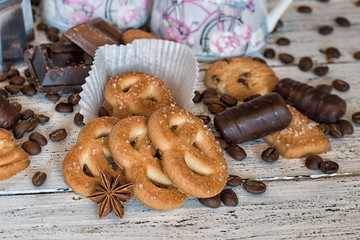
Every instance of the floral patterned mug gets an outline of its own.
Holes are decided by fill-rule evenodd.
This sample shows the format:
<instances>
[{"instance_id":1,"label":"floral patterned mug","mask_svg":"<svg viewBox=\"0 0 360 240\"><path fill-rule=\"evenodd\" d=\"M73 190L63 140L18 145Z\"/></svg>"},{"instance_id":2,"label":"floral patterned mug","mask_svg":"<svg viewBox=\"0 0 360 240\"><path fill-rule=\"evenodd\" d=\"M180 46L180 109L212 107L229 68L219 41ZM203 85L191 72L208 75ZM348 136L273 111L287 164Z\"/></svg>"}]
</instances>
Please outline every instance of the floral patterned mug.
<instances>
[{"instance_id":1,"label":"floral patterned mug","mask_svg":"<svg viewBox=\"0 0 360 240\"><path fill-rule=\"evenodd\" d=\"M265 45L268 33L272 31L281 16L293 0L281 0L272 10L268 15L267 13L265 0L155 0L153 6L151 20L151 31L155 34L162 38L185 44L192 48L198 60L205 61L210 61L219 58L249 55L256 53Z\"/></svg>"}]
</instances>

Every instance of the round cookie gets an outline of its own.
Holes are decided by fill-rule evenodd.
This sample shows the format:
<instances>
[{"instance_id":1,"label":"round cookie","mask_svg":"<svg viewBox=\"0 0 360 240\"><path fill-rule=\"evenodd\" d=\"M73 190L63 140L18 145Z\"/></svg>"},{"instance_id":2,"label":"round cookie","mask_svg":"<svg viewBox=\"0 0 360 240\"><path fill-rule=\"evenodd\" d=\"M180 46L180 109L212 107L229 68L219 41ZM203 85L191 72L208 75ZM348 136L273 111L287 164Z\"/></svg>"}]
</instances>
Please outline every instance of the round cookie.
<instances>
[{"instance_id":1,"label":"round cookie","mask_svg":"<svg viewBox=\"0 0 360 240\"><path fill-rule=\"evenodd\" d=\"M159 39L158 37L148 32L144 31L140 29L130 29L124 32L122 37L123 41L124 44L131 43L135 40L138 39Z\"/></svg>"},{"instance_id":2,"label":"round cookie","mask_svg":"<svg viewBox=\"0 0 360 240\"><path fill-rule=\"evenodd\" d=\"M242 101L247 97L257 94L264 95L271 92L273 88L278 81L278 79L272 69L265 64L254 60L250 57L240 57L238 58L230 58L217 61L210 66L207 71L205 77L205 85L210 88L215 88L222 94L227 94L235 98L240 101Z\"/></svg>"}]
</instances>

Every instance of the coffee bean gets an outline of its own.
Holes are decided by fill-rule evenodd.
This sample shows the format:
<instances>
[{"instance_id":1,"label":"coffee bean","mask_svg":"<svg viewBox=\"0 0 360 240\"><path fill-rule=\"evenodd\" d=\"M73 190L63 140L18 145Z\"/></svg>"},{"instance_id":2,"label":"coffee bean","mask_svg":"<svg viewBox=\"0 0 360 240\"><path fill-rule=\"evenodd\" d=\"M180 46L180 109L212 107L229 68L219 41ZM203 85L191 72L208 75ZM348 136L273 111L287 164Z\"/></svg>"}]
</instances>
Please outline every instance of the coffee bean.
<instances>
[{"instance_id":1,"label":"coffee bean","mask_svg":"<svg viewBox=\"0 0 360 240\"><path fill-rule=\"evenodd\" d=\"M194 96L192 100L194 103L199 103L202 99L202 94L198 91L196 91L198 90L194 91Z\"/></svg>"},{"instance_id":2,"label":"coffee bean","mask_svg":"<svg viewBox=\"0 0 360 240\"><path fill-rule=\"evenodd\" d=\"M259 57L253 57L252 59L255 61L262 63L266 65L267 65L267 62L263 59Z\"/></svg>"},{"instance_id":3,"label":"coffee bean","mask_svg":"<svg viewBox=\"0 0 360 240\"><path fill-rule=\"evenodd\" d=\"M24 72L25 77L31 77L31 73L29 69L25 69Z\"/></svg>"},{"instance_id":4,"label":"coffee bean","mask_svg":"<svg viewBox=\"0 0 360 240\"><path fill-rule=\"evenodd\" d=\"M30 134L29 139L36 142L41 146L43 146L47 145L47 139L41 134L37 132L34 132Z\"/></svg>"},{"instance_id":5,"label":"coffee bean","mask_svg":"<svg viewBox=\"0 0 360 240\"><path fill-rule=\"evenodd\" d=\"M8 98L8 93L5 89L1 88L0 89L0 94L1 94L6 98Z\"/></svg>"},{"instance_id":6,"label":"coffee bean","mask_svg":"<svg viewBox=\"0 0 360 240\"><path fill-rule=\"evenodd\" d=\"M338 79L337 79L332 82L332 86L337 90L343 92L348 91L350 89L350 85L346 82L342 80Z\"/></svg>"},{"instance_id":7,"label":"coffee bean","mask_svg":"<svg viewBox=\"0 0 360 240\"><path fill-rule=\"evenodd\" d=\"M57 142L63 140L67 137L67 133L65 129L60 129L56 130L49 134L49 138L53 141Z\"/></svg>"},{"instance_id":8,"label":"coffee bean","mask_svg":"<svg viewBox=\"0 0 360 240\"><path fill-rule=\"evenodd\" d=\"M231 189L225 189L220 193L221 201L227 206L237 206L238 204L238 198L235 192Z\"/></svg>"},{"instance_id":9,"label":"coffee bean","mask_svg":"<svg viewBox=\"0 0 360 240\"><path fill-rule=\"evenodd\" d=\"M46 34L51 34L49 33L54 34L58 34L59 33L59 29L58 29L54 27L51 27L46 30Z\"/></svg>"},{"instance_id":10,"label":"coffee bean","mask_svg":"<svg viewBox=\"0 0 360 240\"><path fill-rule=\"evenodd\" d=\"M21 75L20 74L20 72L16 69L10 69L8 72L8 77L11 78L17 76Z\"/></svg>"},{"instance_id":11,"label":"coffee bean","mask_svg":"<svg viewBox=\"0 0 360 240\"><path fill-rule=\"evenodd\" d=\"M16 102L12 102L12 104L17 110L19 113L22 109L22 105L20 103Z\"/></svg>"},{"instance_id":12,"label":"coffee bean","mask_svg":"<svg viewBox=\"0 0 360 240\"><path fill-rule=\"evenodd\" d=\"M20 92L21 88L20 86L16 85L5 85L5 89L10 93L12 94L16 94Z\"/></svg>"},{"instance_id":13,"label":"coffee bean","mask_svg":"<svg viewBox=\"0 0 360 240\"><path fill-rule=\"evenodd\" d=\"M310 155L312 156L308 156L305 161L305 166L309 169L318 169L320 168L320 164L324 161L323 160L320 156L316 155Z\"/></svg>"},{"instance_id":14,"label":"coffee bean","mask_svg":"<svg viewBox=\"0 0 360 240\"><path fill-rule=\"evenodd\" d=\"M316 126L325 134L328 134L330 129L329 126L329 125L323 123L319 125Z\"/></svg>"},{"instance_id":15,"label":"coffee bean","mask_svg":"<svg viewBox=\"0 0 360 240\"><path fill-rule=\"evenodd\" d=\"M32 118L28 119L29 123L30 123L30 127L28 128L27 132L30 132L34 130L38 125L40 121L39 119L35 117L30 117Z\"/></svg>"},{"instance_id":16,"label":"coffee bean","mask_svg":"<svg viewBox=\"0 0 360 240\"><path fill-rule=\"evenodd\" d=\"M0 82L4 81L8 79L8 74L3 72L0 72Z\"/></svg>"},{"instance_id":17,"label":"coffee bean","mask_svg":"<svg viewBox=\"0 0 360 240\"><path fill-rule=\"evenodd\" d=\"M203 103L206 105L214 104L214 103L224 106L222 107L226 107L226 105L222 102L218 96L210 95L205 95L207 96L203 97Z\"/></svg>"},{"instance_id":18,"label":"coffee bean","mask_svg":"<svg viewBox=\"0 0 360 240\"><path fill-rule=\"evenodd\" d=\"M339 167L339 166L336 162L328 160L327 161L323 161L320 166L320 169L323 173L328 174L336 173L338 171Z\"/></svg>"},{"instance_id":19,"label":"coffee bean","mask_svg":"<svg viewBox=\"0 0 360 240\"><path fill-rule=\"evenodd\" d=\"M360 51L359 51L355 53L354 54L354 58L358 60L360 60Z\"/></svg>"},{"instance_id":20,"label":"coffee bean","mask_svg":"<svg viewBox=\"0 0 360 240\"><path fill-rule=\"evenodd\" d=\"M339 125L342 130L343 130L344 134L352 134L354 131L354 129L351 123L352 122L350 122L346 120L343 119L338 121L337 120L336 124Z\"/></svg>"},{"instance_id":21,"label":"coffee bean","mask_svg":"<svg viewBox=\"0 0 360 240\"><path fill-rule=\"evenodd\" d=\"M278 54L280 55L278 56L281 62L285 64L289 64L293 62L294 61L294 57L292 55L284 53L280 53L282 54Z\"/></svg>"},{"instance_id":22,"label":"coffee bean","mask_svg":"<svg viewBox=\"0 0 360 240\"><path fill-rule=\"evenodd\" d=\"M333 28L330 26L321 26L318 31L320 31L318 32L322 35L328 35L332 33L333 32Z\"/></svg>"},{"instance_id":23,"label":"coffee bean","mask_svg":"<svg viewBox=\"0 0 360 240\"><path fill-rule=\"evenodd\" d=\"M226 149L227 145L227 142L223 139L220 137L216 136L215 138L219 143L222 149Z\"/></svg>"},{"instance_id":24,"label":"coffee bean","mask_svg":"<svg viewBox=\"0 0 360 240\"><path fill-rule=\"evenodd\" d=\"M236 144L229 144L226 148L226 152L233 158L238 161L241 161L247 157L247 155L243 148L239 146Z\"/></svg>"},{"instance_id":25,"label":"coffee bean","mask_svg":"<svg viewBox=\"0 0 360 240\"><path fill-rule=\"evenodd\" d=\"M220 195L216 195L210 198L198 198L198 201L205 206L212 208L219 208L221 204L221 200Z\"/></svg>"},{"instance_id":26,"label":"coffee bean","mask_svg":"<svg viewBox=\"0 0 360 240\"><path fill-rule=\"evenodd\" d=\"M100 107L98 111L98 117L108 116L109 115L107 111L104 107Z\"/></svg>"},{"instance_id":27,"label":"coffee bean","mask_svg":"<svg viewBox=\"0 0 360 240\"><path fill-rule=\"evenodd\" d=\"M263 182L254 180L246 180L243 184L243 188L248 192L252 194L258 195L264 193L266 190L266 186Z\"/></svg>"},{"instance_id":28,"label":"coffee bean","mask_svg":"<svg viewBox=\"0 0 360 240\"><path fill-rule=\"evenodd\" d=\"M269 147L263 151L261 157L265 162L267 162L271 163L277 161L279 158L279 152L274 148Z\"/></svg>"},{"instance_id":29,"label":"coffee bean","mask_svg":"<svg viewBox=\"0 0 360 240\"><path fill-rule=\"evenodd\" d=\"M224 107L221 103L221 105L217 103L213 103L213 104L208 105L208 109L211 113L216 114L224 111L225 109L226 111L226 107Z\"/></svg>"},{"instance_id":30,"label":"coffee bean","mask_svg":"<svg viewBox=\"0 0 360 240\"><path fill-rule=\"evenodd\" d=\"M329 133L332 137L337 138L342 138L344 136L344 132L342 128L339 125L335 124L331 124L329 127Z\"/></svg>"},{"instance_id":31,"label":"coffee bean","mask_svg":"<svg viewBox=\"0 0 360 240\"><path fill-rule=\"evenodd\" d=\"M341 54L338 49L333 47L330 47L325 50L325 55L326 53L327 57L335 58L339 58L341 55Z\"/></svg>"},{"instance_id":32,"label":"coffee bean","mask_svg":"<svg viewBox=\"0 0 360 240\"><path fill-rule=\"evenodd\" d=\"M306 72L312 69L313 65L313 62L311 58L309 57L304 57L300 59L299 64L298 66L300 70Z\"/></svg>"},{"instance_id":33,"label":"coffee bean","mask_svg":"<svg viewBox=\"0 0 360 240\"><path fill-rule=\"evenodd\" d=\"M50 119L50 118L42 114L37 114L36 116L39 120L41 125L42 124L47 123Z\"/></svg>"},{"instance_id":34,"label":"coffee bean","mask_svg":"<svg viewBox=\"0 0 360 240\"><path fill-rule=\"evenodd\" d=\"M14 136L17 140L18 139L22 138L29 128L30 127L30 123L26 120L21 120L23 121L19 121L15 126L13 130Z\"/></svg>"},{"instance_id":35,"label":"coffee bean","mask_svg":"<svg viewBox=\"0 0 360 240\"><path fill-rule=\"evenodd\" d=\"M83 118L84 120L84 116L82 114L78 113L76 113L74 117L74 123L79 126L84 125Z\"/></svg>"},{"instance_id":36,"label":"coffee bean","mask_svg":"<svg viewBox=\"0 0 360 240\"><path fill-rule=\"evenodd\" d=\"M318 66L314 68L313 73L317 75L318 76L323 76L327 74L329 70L330 69L326 66Z\"/></svg>"},{"instance_id":37,"label":"coffee bean","mask_svg":"<svg viewBox=\"0 0 360 240\"><path fill-rule=\"evenodd\" d=\"M243 183L243 179L239 176L235 175L229 175L227 179L227 181L226 185L232 187L236 187L242 184Z\"/></svg>"},{"instance_id":38,"label":"coffee bean","mask_svg":"<svg viewBox=\"0 0 360 240\"><path fill-rule=\"evenodd\" d=\"M58 112L65 113L69 113L73 112L73 105L69 103L61 102L57 104L55 108L56 111Z\"/></svg>"},{"instance_id":39,"label":"coffee bean","mask_svg":"<svg viewBox=\"0 0 360 240\"><path fill-rule=\"evenodd\" d=\"M360 112L356 112L352 114L352 121L357 124L360 124Z\"/></svg>"},{"instance_id":40,"label":"coffee bean","mask_svg":"<svg viewBox=\"0 0 360 240\"><path fill-rule=\"evenodd\" d=\"M26 120L29 119L29 118L34 116L34 111L30 109L27 109L25 110L20 113L21 117L22 120Z\"/></svg>"},{"instance_id":41,"label":"coffee bean","mask_svg":"<svg viewBox=\"0 0 360 240\"><path fill-rule=\"evenodd\" d=\"M355 2L355 6L356 6L360 7L360 0L356 1L358 2Z\"/></svg>"},{"instance_id":42,"label":"coffee bean","mask_svg":"<svg viewBox=\"0 0 360 240\"><path fill-rule=\"evenodd\" d=\"M316 0L323 3L326 3L330 1L331 0Z\"/></svg>"},{"instance_id":43,"label":"coffee bean","mask_svg":"<svg viewBox=\"0 0 360 240\"><path fill-rule=\"evenodd\" d=\"M46 94L45 97L51 101L56 102L60 99L60 98L59 94L55 93L56 94Z\"/></svg>"},{"instance_id":44,"label":"coffee bean","mask_svg":"<svg viewBox=\"0 0 360 240\"><path fill-rule=\"evenodd\" d=\"M44 31L48 29L48 28L47 24L43 23L39 23L36 28L38 29L36 30Z\"/></svg>"},{"instance_id":45,"label":"coffee bean","mask_svg":"<svg viewBox=\"0 0 360 240\"><path fill-rule=\"evenodd\" d=\"M244 98L243 102L247 102L257 98L262 96L259 94L254 94L256 95L252 95L248 97Z\"/></svg>"},{"instance_id":46,"label":"coffee bean","mask_svg":"<svg viewBox=\"0 0 360 240\"><path fill-rule=\"evenodd\" d=\"M24 85L23 87L22 85L21 91L24 95L28 96L32 96L36 95L37 92L34 86L32 85Z\"/></svg>"},{"instance_id":47,"label":"coffee bean","mask_svg":"<svg viewBox=\"0 0 360 240\"><path fill-rule=\"evenodd\" d=\"M280 38L275 42L280 46L285 46L290 44L290 40L288 38L282 37Z\"/></svg>"},{"instance_id":48,"label":"coffee bean","mask_svg":"<svg viewBox=\"0 0 360 240\"><path fill-rule=\"evenodd\" d=\"M308 6L299 6L297 9L298 12L301 13L307 13L307 14L312 12L312 8Z\"/></svg>"},{"instance_id":49,"label":"coffee bean","mask_svg":"<svg viewBox=\"0 0 360 240\"><path fill-rule=\"evenodd\" d=\"M25 78L21 76L15 76L9 79L9 84L14 85L22 86L25 82Z\"/></svg>"},{"instance_id":50,"label":"coffee bean","mask_svg":"<svg viewBox=\"0 0 360 240\"><path fill-rule=\"evenodd\" d=\"M57 34L53 33L49 33L46 35L48 40L52 42L58 42L60 38Z\"/></svg>"},{"instance_id":51,"label":"coffee bean","mask_svg":"<svg viewBox=\"0 0 360 240\"><path fill-rule=\"evenodd\" d=\"M322 90L322 91L330 93L332 90L332 86L330 85L324 84L320 84L315 87Z\"/></svg>"},{"instance_id":52,"label":"coffee bean","mask_svg":"<svg viewBox=\"0 0 360 240\"><path fill-rule=\"evenodd\" d=\"M217 96L217 90L213 88L208 88L206 89L202 92L202 94L203 98L209 95L210 96Z\"/></svg>"},{"instance_id":53,"label":"coffee bean","mask_svg":"<svg viewBox=\"0 0 360 240\"><path fill-rule=\"evenodd\" d=\"M67 100L68 102L69 103L73 105L77 105L79 102L81 98L79 94L80 93L76 93L71 95L70 95Z\"/></svg>"},{"instance_id":54,"label":"coffee bean","mask_svg":"<svg viewBox=\"0 0 360 240\"><path fill-rule=\"evenodd\" d=\"M37 142L30 140L28 141L27 141L22 144L22 148L30 155L36 155L40 153L41 152L41 148L39 144Z\"/></svg>"},{"instance_id":55,"label":"coffee bean","mask_svg":"<svg viewBox=\"0 0 360 240\"><path fill-rule=\"evenodd\" d=\"M271 59L275 57L275 50L271 48L268 48L264 50L263 55L266 59L267 58Z\"/></svg>"},{"instance_id":56,"label":"coffee bean","mask_svg":"<svg viewBox=\"0 0 360 240\"><path fill-rule=\"evenodd\" d=\"M221 95L221 98L220 98L223 103L224 103L229 107L235 106L237 103L237 99L236 99L231 96L227 94L225 94Z\"/></svg>"},{"instance_id":57,"label":"coffee bean","mask_svg":"<svg viewBox=\"0 0 360 240\"><path fill-rule=\"evenodd\" d=\"M199 119L203 121L204 124L208 124L210 121L211 120L209 116L205 115L196 115Z\"/></svg>"},{"instance_id":58,"label":"coffee bean","mask_svg":"<svg viewBox=\"0 0 360 240\"><path fill-rule=\"evenodd\" d=\"M35 86L36 85L36 81L33 79L35 78L29 77L25 79L27 80L26 81L30 84L28 85L32 85Z\"/></svg>"},{"instance_id":59,"label":"coffee bean","mask_svg":"<svg viewBox=\"0 0 360 240\"><path fill-rule=\"evenodd\" d=\"M47 178L47 177L46 173L42 172L39 171L34 174L32 178L32 182L34 186L42 186L46 180Z\"/></svg>"},{"instance_id":60,"label":"coffee bean","mask_svg":"<svg viewBox=\"0 0 360 240\"><path fill-rule=\"evenodd\" d=\"M337 17L335 20L335 21L339 26L346 27L350 27L351 23L350 22L347 18L343 17Z\"/></svg>"}]
</instances>

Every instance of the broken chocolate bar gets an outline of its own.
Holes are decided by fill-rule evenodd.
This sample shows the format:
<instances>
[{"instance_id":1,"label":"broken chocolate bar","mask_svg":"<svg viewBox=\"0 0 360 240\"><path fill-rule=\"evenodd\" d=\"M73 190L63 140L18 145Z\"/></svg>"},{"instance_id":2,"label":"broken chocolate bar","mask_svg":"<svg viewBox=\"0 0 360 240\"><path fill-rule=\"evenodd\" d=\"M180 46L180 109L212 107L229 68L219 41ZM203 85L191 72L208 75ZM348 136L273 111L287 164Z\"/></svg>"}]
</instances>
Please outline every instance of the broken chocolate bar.
<instances>
[{"instance_id":1,"label":"broken chocolate bar","mask_svg":"<svg viewBox=\"0 0 360 240\"><path fill-rule=\"evenodd\" d=\"M108 44L114 44L119 45L122 40L122 35L121 31L116 28L112 26L101 18L97 18L84 23L83 23L70 29L64 33L65 36L85 51L85 52L94 57L96 51L98 47Z\"/></svg>"},{"instance_id":2,"label":"broken chocolate bar","mask_svg":"<svg viewBox=\"0 0 360 240\"><path fill-rule=\"evenodd\" d=\"M25 52L25 59L28 63L29 69L33 78L39 93L60 93L58 92L66 93L79 92L82 90L81 85L85 83L85 79L88 75L92 61L92 57L87 54L81 49L73 43L69 42L58 42L60 43L41 44Z\"/></svg>"},{"instance_id":3,"label":"broken chocolate bar","mask_svg":"<svg viewBox=\"0 0 360 240\"><path fill-rule=\"evenodd\" d=\"M10 103L9 102L3 94L0 94L0 127L7 129L9 129L19 120L20 116L20 114L18 110Z\"/></svg>"}]
</instances>

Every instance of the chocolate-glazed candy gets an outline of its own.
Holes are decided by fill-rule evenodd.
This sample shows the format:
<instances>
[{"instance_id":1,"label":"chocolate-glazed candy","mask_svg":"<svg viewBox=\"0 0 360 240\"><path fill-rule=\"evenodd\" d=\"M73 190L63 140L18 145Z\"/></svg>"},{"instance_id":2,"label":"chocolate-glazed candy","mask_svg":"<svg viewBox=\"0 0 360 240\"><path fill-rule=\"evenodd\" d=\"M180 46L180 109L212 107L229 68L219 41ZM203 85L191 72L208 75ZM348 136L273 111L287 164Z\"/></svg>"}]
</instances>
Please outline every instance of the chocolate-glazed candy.
<instances>
[{"instance_id":1,"label":"chocolate-glazed candy","mask_svg":"<svg viewBox=\"0 0 360 240\"><path fill-rule=\"evenodd\" d=\"M3 94L0 94L0 127L4 128L9 129L19 120L20 116L20 114L18 110L11 104L9 102Z\"/></svg>"},{"instance_id":2,"label":"chocolate-glazed candy","mask_svg":"<svg viewBox=\"0 0 360 240\"><path fill-rule=\"evenodd\" d=\"M284 101L278 93L271 93L266 95L262 96L228 109L216 115L214 119L214 123L219 130L223 138L228 142L241 143L254 140L265 136L274 132L279 131L285 128L290 124L292 117Z\"/></svg>"},{"instance_id":3,"label":"chocolate-glazed candy","mask_svg":"<svg viewBox=\"0 0 360 240\"><path fill-rule=\"evenodd\" d=\"M287 78L279 81L275 86L273 91L279 93L284 99L287 103L293 106L302 113L311 119L317 122L322 123L326 123L328 124L337 122L341 117L343 117L346 111L346 102L342 99L336 95L331 94L326 92L303 83L298 82L291 79Z\"/></svg>"},{"instance_id":4,"label":"chocolate-glazed candy","mask_svg":"<svg viewBox=\"0 0 360 240\"><path fill-rule=\"evenodd\" d=\"M84 51L74 44L70 42L61 42L57 43L43 44L36 46L36 47L25 52L25 59L27 62L31 73L39 93L56 93L63 92L61 93L78 92L82 90L81 85L85 83L85 79L88 75L92 61L92 57L84 52Z\"/></svg>"}]
</instances>

